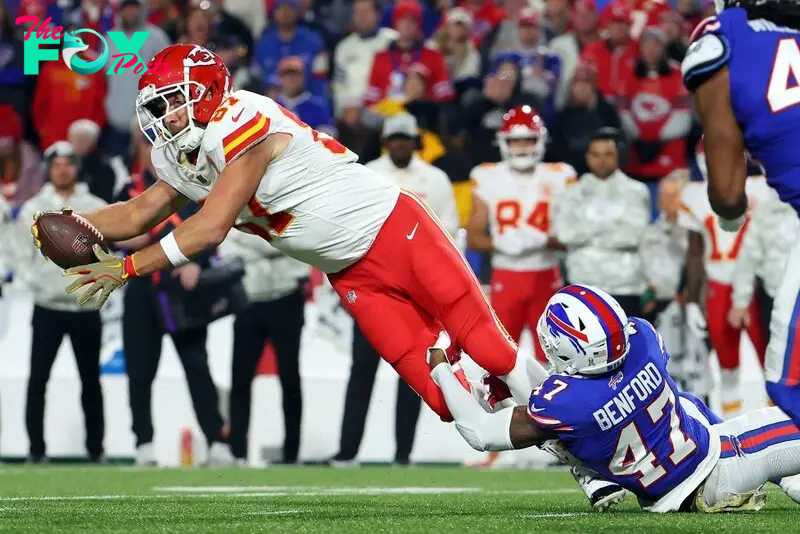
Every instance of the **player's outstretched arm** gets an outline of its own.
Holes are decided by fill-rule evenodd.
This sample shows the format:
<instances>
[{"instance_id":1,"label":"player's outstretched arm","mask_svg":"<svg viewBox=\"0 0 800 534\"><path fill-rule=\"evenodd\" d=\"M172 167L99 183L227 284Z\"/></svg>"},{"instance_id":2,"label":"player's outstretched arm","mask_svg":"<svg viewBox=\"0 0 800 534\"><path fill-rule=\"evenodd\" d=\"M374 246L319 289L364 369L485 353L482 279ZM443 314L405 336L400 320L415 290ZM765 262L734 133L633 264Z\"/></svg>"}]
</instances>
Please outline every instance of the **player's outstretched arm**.
<instances>
[{"instance_id":1,"label":"player's outstretched arm","mask_svg":"<svg viewBox=\"0 0 800 534\"><path fill-rule=\"evenodd\" d=\"M704 142L708 171L708 195L713 209L721 219L721 226L727 230L734 230L741 226L747 210L747 200L745 189L747 170L744 152L744 141L743 136L732 110L729 87L729 72L727 68L723 68L707 81L695 89L694 96L695 107L704 129Z\"/></svg>"},{"instance_id":2,"label":"player's outstretched arm","mask_svg":"<svg viewBox=\"0 0 800 534\"><path fill-rule=\"evenodd\" d=\"M239 215L255 192L263 176L272 153L272 143L267 139L252 147L224 169L199 211L187 219L174 231L161 241L133 254L132 262L138 276L147 275L174 266L179 266L188 262L190 258L206 250L220 245L235 223Z\"/></svg>"},{"instance_id":3,"label":"player's outstretched arm","mask_svg":"<svg viewBox=\"0 0 800 534\"><path fill-rule=\"evenodd\" d=\"M160 180L141 194L134 197L127 201L112 204L91 212L80 214L94 225L107 241L114 242L127 240L145 233L174 213L180 210L189 202L188 198L163 181Z\"/></svg>"},{"instance_id":4,"label":"player's outstretched arm","mask_svg":"<svg viewBox=\"0 0 800 534\"><path fill-rule=\"evenodd\" d=\"M525 406L507 408L491 414L484 411L473 396L460 384L453 373L443 351L436 349L431 351L431 376L441 389L459 432L468 444L474 449L480 451L498 451L519 449L541 444L553 436L548 436L531 421Z\"/></svg>"},{"instance_id":5,"label":"player's outstretched arm","mask_svg":"<svg viewBox=\"0 0 800 534\"><path fill-rule=\"evenodd\" d=\"M94 295L99 294L95 306L100 309L115 289L122 286L131 277L146 275L165 269L171 266L177 267L190 262L189 258L220 244L234 224L238 216L257 188L272 154L272 145L265 140L254 146L224 169L200 211L180 225L157 244L151 245L123 259L104 252L99 246L95 245L94 250L99 261L93 264L66 269L65 276L80 276L65 288L68 293L72 293L83 287L92 284L77 299L78 304L86 304Z\"/></svg>"}]
</instances>

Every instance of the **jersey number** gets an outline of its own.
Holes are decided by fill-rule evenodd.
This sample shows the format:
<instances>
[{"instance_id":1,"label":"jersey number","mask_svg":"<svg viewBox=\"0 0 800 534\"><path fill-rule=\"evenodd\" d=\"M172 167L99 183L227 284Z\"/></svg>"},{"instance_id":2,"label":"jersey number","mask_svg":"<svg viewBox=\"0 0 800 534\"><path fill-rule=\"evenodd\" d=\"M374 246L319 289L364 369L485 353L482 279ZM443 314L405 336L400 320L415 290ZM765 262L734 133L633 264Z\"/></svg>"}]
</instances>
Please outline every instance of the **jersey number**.
<instances>
[{"instance_id":1,"label":"jersey number","mask_svg":"<svg viewBox=\"0 0 800 534\"><path fill-rule=\"evenodd\" d=\"M254 196L250 198L247 206L253 217L257 218L261 224L254 222L247 222L236 224L235 228L245 232L255 234L267 241L272 241L272 232L279 236L284 233L294 219L294 215L288 212L283 211L272 214L260 204Z\"/></svg>"},{"instance_id":2,"label":"jersey number","mask_svg":"<svg viewBox=\"0 0 800 534\"><path fill-rule=\"evenodd\" d=\"M316 130L310 128L307 124L302 121L293 113L281 105L276 103L286 117L291 120L300 127L306 129L311 129L313 140L319 142L332 153L336 155L341 155L347 153L347 148L335 139L327 134L320 133Z\"/></svg>"},{"instance_id":3,"label":"jersey number","mask_svg":"<svg viewBox=\"0 0 800 534\"><path fill-rule=\"evenodd\" d=\"M746 220L735 236L734 242L729 251L721 251L718 243L717 226L716 218L710 214L704 221L704 225L709 234L711 243L711 250L709 256L709 261L717 261L734 260L737 258L743 243L743 240L750 221L749 216Z\"/></svg>"},{"instance_id":4,"label":"jersey number","mask_svg":"<svg viewBox=\"0 0 800 534\"><path fill-rule=\"evenodd\" d=\"M236 97L229 97L216 109L209 122L220 122L224 117L228 111L228 109L238 103L239 101Z\"/></svg>"},{"instance_id":5,"label":"jersey number","mask_svg":"<svg viewBox=\"0 0 800 534\"><path fill-rule=\"evenodd\" d=\"M552 401L553 397L564 390L568 387L568 383L558 379L554 379L552 383L555 387L550 391L542 395L543 399L547 401ZM538 396L541 391L542 385L539 385L534 389L532 393L534 396Z\"/></svg>"},{"instance_id":6,"label":"jersey number","mask_svg":"<svg viewBox=\"0 0 800 534\"><path fill-rule=\"evenodd\" d=\"M646 445L635 422L631 422L623 428L619 435L616 449L613 457L608 467L610 472L615 476L635 476L640 485L645 489L657 482L668 473L666 468L657 462L655 454ZM669 438L671 451L667 458L673 467L677 466L696 451L697 446L693 440L687 436L680 427L680 421L675 406L676 401L675 394L666 382L661 394L648 406L646 410L654 426L666 415L669 419L670 431Z\"/></svg>"},{"instance_id":7,"label":"jersey number","mask_svg":"<svg viewBox=\"0 0 800 534\"><path fill-rule=\"evenodd\" d=\"M516 200L504 200L497 203L497 214L496 218L498 226L499 233L503 233L506 227L517 228L522 215L522 206L520 202ZM532 211L526 219L525 223L532 227L537 229L544 233L549 232L549 203L545 201L540 201L534 207Z\"/></svg>"},{"instance_id":8,"label":"jersey number","mask_svg":"<svg viewBox=\"0 0 800 534\"><path fill-rule=\"evenodd\" d=\"M794 38L785 38L778 41L767 91L767 100L773 113L777 113L800 103L800 49Z\"/></svg>"}]
</instances>

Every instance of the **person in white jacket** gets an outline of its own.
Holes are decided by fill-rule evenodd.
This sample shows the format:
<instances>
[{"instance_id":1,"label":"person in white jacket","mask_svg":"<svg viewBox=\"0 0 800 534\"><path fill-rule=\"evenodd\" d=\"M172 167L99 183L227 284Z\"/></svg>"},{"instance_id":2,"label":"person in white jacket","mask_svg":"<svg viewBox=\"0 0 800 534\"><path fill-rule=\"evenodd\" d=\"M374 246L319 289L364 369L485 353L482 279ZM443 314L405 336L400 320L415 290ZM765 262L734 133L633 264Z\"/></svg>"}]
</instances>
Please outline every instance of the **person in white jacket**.
<instances>
[{"instance_id":1,"label":"person in white jacket","mask_svg":"<svg viewBox=\"0 0 800 534\"><path fill-rule=\"evenodd\" d=\"M0 248L0 297L2 297L2 286L12 269L13 256L12 255L12 247L5 246ZM4 198L0 195L0 235L12 235L12 220L11 207Z\"/></svg>"},{"instance_id":2,"label":"person in white jacket","mask_svg":"<svg viewBox=\"0 0 800 534\"><path fill-rule=\"evenodd\" d=\"M793 242L800 234L800 221L792 207L779 199L777 194L773 189L769 189L769 193L754 211L734 268L732 283L733 287L732 298L733 307L729 312L727 318L732 327L739 329L746 328L751 321L762 320L764 324L764 332L769 336L769 325L773 304L791 249L787 244ZM750 303L753 299L756 277L760 278L766 295L761 301L761 317L752 317L750 311Z\"/></svg>"},{"instance_id":3,"label":"person in white jacket","mask_svg":"<svg viewBox=\"0 0 800 534\"><path fill-rule=\"evenodd\" d=\"M414 155L418 141L418 127L416 119L406 112L387 118L383 123L382 136L385 154L366 164L368 168L389 178L403 188L421 197L438 217L442 225L452 237L459 229L459 220L451 182L445 173ZM358 327L354 325L352 345L352 366L346 394L339 451L328 463L337 466L353 464L357 455L363 434L367 412L380 358L362 334ZM397 448L395 452L395 463L402 465L409 464L421 404L420 397L401 380L398 384L395 429ZM415 230L411 229L410 240Z\"/></svg>"},{"instance_id":4,"label":"person in white jacket","mask_svg":"<svg viewBox=\"0 0 800 534\"><path fill-rule=\"evenodd\" d=\"M566 269L569 282L599 287L612 295L620 304L628 316L641 316L640 298L646 288L639 248L640 239L650 223L650 196L647 186L627 176L619 169L620 133L612 128L602 128L591 138L586 157L591 173L585 174L556 201L556 238L567 247Z\"/></svg>"},{"instance_id":5,"label":"person in white jacket","mask_svg":"<svg viewBox=\"0 0 800 534\"><path fill-rule=\"evenodd\" d=\"M233 330L233 349L231 389L229 403L229 430L228 441L238 464L246 465L251 402L251 387L266 341L271 342L277 362L278 376L281 384L285 434L282 462L292 464L298 461L301 428L302 398L299 364L301 336L304 324L305 296L304 287L311 271L308 266L283 254L260 237L238 231L229 232L219 251L222 256L237 256L243 260L245 268L243 284L251 304L248 308L236 315Z\"/></svg>"},{"instance_id":6,"label":"person in white jacket","mask_svg":"<svg viewBox=\"0 0 800 534\"><path fill-rule=\"evenodd\" d=\"M81 400L86 422L86 446L90 462L102 462L104 458L104 433L103 397L100 382L100 356L102 332L102 323L99 311L79 307L71 296L65 293L63 271L29 246L30 232L29 222L37 211L56 210L68 206L78 211L89 211L101 208L107 203L89 193L87 184L78 182L80 163L72 145L60 140L45 151L48 181L36 195L22 205L18 220L17 275L20 284L32 292L35 305L33 310L31 356L26 405L26 426L30 442L29 463L46 462L46 449L43 432L46 387L51 369L64 336L69 336L82 385Z\"/></svg>"}]
</instances>

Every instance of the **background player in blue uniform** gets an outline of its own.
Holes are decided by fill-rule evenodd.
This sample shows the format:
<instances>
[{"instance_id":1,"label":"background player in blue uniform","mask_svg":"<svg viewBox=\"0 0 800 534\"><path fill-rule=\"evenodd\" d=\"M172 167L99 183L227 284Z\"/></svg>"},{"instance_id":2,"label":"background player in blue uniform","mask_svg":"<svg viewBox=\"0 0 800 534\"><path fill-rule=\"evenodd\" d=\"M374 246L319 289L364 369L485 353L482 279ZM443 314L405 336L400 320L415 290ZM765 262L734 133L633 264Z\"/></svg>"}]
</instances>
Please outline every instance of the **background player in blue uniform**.
<instances>
[{"instance_id":1,"label":"background player in blue uniform","mask_svg":"<svg viewBox=\"0 0 800 534\"><path fill-rule=\"evenodd\" d=\"M444 333L429 354L433 378L441 387L458 429L467 442L476 450L504 450L528 447L556 439L585 466L635 494L645 509L656 512L696 509L701 511L760 510L766 498L760 487L768 481L800 473L800 431L778 407L757 410L723 423L699 399L679 392L666 368L669 357L661 337L649 323L639 318L628 319L619 304L607 293L589 286L571 285L554 294L538 323L537 333L554 373L533 391L528 405L487 413L456 379L442 351L450 344ZM795 501L799 495L791 479L780 484Z\"/></svg>"},{"instance_id":2,"label":"background player in blue uniform","mask_svg":"<svg viewBox=\"0 0 800 534\"><path fill-rule=\"evenodd\" d=\"M747 214L745 148L762 164L769 184L777 191L781 199L800 212L800 108L800 4L792 0L716 0L718 15L702 21L695 30L682 67L685 85L694 95L695 108L704 127L709 199L724 229L735 231L743 224ZM800 424L800 337L797 330L800 317L800 240L794 244L774 303L765 366L768 393L774 402Z\"/></svg>"}]
</instances>

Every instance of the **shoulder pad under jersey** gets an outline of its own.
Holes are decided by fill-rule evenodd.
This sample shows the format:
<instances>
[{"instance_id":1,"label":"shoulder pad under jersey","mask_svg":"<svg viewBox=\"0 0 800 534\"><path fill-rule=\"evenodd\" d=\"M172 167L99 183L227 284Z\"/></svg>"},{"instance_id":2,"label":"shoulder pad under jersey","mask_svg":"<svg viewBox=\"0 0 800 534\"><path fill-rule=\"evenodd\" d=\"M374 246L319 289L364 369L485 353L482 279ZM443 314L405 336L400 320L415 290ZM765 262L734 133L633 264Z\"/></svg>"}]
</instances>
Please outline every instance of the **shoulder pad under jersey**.
<instances>
[{"instance_id":1,"label":"shoulder pad under jersey","mask_svg":"<svg viewBox=\"0 0 800 534\"><path fill-rule=\"evenodd\" d=\"M265 110L261 110L257 104L245 94L240 94L236 92L225 100L215 113L203 136L203 148L210 158L216 170L220 172L228 165L267 136L270 132L271 121Z\"/></svg>"},{"instance_id":2,"label":"shoulder pad under jersey","mask_svg":"<svg viewBox=\"0 0 800 534\"><path fill-rule=\"evenodd\" d=\"M725 36L720 33L721 23L714 17L710 17L699 24L692 35L692 42L681 64L681 69L684 83L689 91L693 91L705 82L726 65L730 57L730 46Z\"/></svg>"}]
</instances>

